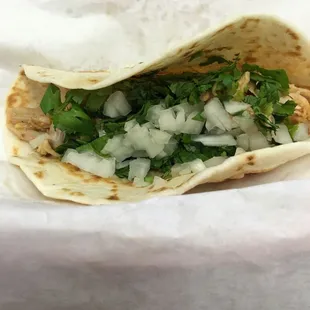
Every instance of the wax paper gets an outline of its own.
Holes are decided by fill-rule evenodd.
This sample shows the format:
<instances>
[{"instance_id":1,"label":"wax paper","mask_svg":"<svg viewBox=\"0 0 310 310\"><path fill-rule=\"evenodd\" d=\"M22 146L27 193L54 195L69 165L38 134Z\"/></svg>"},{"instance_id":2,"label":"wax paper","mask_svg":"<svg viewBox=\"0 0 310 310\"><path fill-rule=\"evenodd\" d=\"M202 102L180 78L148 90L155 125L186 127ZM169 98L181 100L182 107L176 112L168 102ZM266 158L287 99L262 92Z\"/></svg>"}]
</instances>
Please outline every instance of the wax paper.
<instances>
[{"instance_id":1,"label":"wax paper","mask_svg":"<svg viewBox=\"0 0 310 310\"><path fill-rule=\"evenodd\" d=\"M188 195L153 199L139 203L94 207L79 206L65 202L57 203L42 196L17 168L8 164L3 146L0 153L0 310L98 309L121 310L159 309L180 310L216 309L233 310L264 309L281 310L310 308L310 204L309 157L305 157L265 174L249 176L243 179L197 187ZM73 70L111 69L150 59L197 33L241 14L260 13L274 14L286 20L308 36L310 28L308 17L310 5L303 1L201 0L136 0L102 1L72 0L12 0L0 3L0 79L1 113L6 94L17 73L19 64L26 63Z\"/></svg>"}]
</instances>

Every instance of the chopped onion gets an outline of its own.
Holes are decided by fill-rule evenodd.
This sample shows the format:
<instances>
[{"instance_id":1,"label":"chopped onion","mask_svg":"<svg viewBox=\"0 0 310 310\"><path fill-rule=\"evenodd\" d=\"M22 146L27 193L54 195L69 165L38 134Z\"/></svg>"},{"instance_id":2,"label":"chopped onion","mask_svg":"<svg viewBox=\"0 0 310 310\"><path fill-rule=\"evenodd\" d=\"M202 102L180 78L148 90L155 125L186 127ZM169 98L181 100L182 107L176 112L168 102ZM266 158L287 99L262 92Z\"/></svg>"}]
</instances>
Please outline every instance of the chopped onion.
<instances>
[{"instance_id":1,"label":"chopped onion","mask_svg":"<svg viewBox=\"0 0 310 310\"><path fill-rule=\"evenodd\" d=\"M220 165L221 164L227 159L227 157L221 156L218 156L214 157L210 159L205 161L204 164L206 168L208 168Z\"/></svg>"},{"instance_id":2,"label":"chopped onion","mask_svg":"<svg viewBox=\"0 0 310 310\"><path fill-rule=\"evenodd\" d=\"M37 137L29 141L30 146L34 149L38 148L45 140L49 138L49 135L46 133L44 133L37 136Z\"/></svg>"},{"instance_id":3,"label":"chopped onion","mask_svg":"<svg viewBox=\"0 0 310 310\"><path fill-rule=\"evenodd\" d=\"M132 155L133 156L131 157L138 158L148 157L148 156L147 152L142 150L137 150L139 151L134 151Z\"/></svg>"},{"instance_id":4,"label":"chopped onion","mask_svg":"<svg viewBox=\"0 0 310 310\"><path fill-rule=\"evenodd\" d=\"M124 126L124 130L127 132L138 124L136 120L134 119L131 120L126 122Z\"/></svg>"},{"instance_id":5,"label":"chopped onion","mask_svg":"<svg viewBox=\"0 0 310 310\"><path fill-rule=\"evenodd\" d=\"M162 187L166 185L167 181L161 178L162 177L154 176L153 185L153 189L155 190Z\"/></svg>"},{"instance_id":6,"label":"chopped onion","mask_svg":"<svg viewBox=\"0 0 310 310\"><path fill-rule=\"evenodd\" d=\"M106 134L105 130L98 130L99 137L101 137L105 135L106 135Z\"/></svg>"},{"instance_id":7,"label":"chopped onion","mask_svg":"<svg viewBox=\"0 0 310 310\"><path fill-rule=\"evenodd\" d=\"M165 110L165 108L164 104L159 104L157 105L151 106L148 110L146 117L146 120L152 123L155 127L159 127L159 121L158 123L159 117L161 112Z\"/></svg>"},{"instance_id":8,"label":"chopped onion","mask_svg":"<svg viewBox=\"0 0 310 310\"><path fill-rule=\"evenodd\" d=\"M145 123L141 126L146 128L149 129L155 129L155 126L150 122L146 122L148 123Z\"/></svg>"},{"instance_id":9,"label":"chopped onion","mask_svg":"<svg viewBox=\"0 0 310 310\"><path fill-rule=\"evenodd\" d=\"M232 135L226 134L222 134L224 135L200 135L192 139L193 141L197 142L201 142L203 145L208 146L233 146L237 144L236 141Z\"/></svg>"},{"instance_id":10,"label":"chopped onion","mask_svg":"<svg viewBox=\"0 0 310 310\"><path fill-rule=\"evenodd\" d=\"M258 129L253 119L251 118L235 116L234 119L234 120L239 126L242 131L248 134L258 132Z\"/></svg>"},{"instance_id":11,"label":"chopped onion","mask_svg":"<svg viewBox=\"0 0 310 310\"><path fill-rule=\"evenodd\" d=\"M301 123L296 126L298 126L296 131L294 132L293 136L293 140L296 141L303 141L309 138L308 129L308 125L305 123Z\"/></svg>"},{"instance_id":12,"label":"chopped onion","mask_svg":"<svg viewBox=\"0 0 310 310\"><path fill-rule=\"evenodd\" d=\"M217 127L214 127L212 130L208 131L208 134L211 135L221 135L225 133L226 131L221 129Z\"/></svg>"},{"instance_id":13,"label":"chopped onion","mask_svg":"<svg viewBox=\"0 0 310 310\"><path fill-rule=\"evenodd\" d=\"M292 143L293 141L289 133L287 126L283 124L279 124L281 125L278 125L278 130L277 128L276 133L272 133L272 136L275 141L276 142L280 144L285 144Z\"/></svg>"},{"instance_id":14,"label":"chopped onion","mask_svg":"<svg viewBox=\"0 0 310 310\"><path fill-rule=\"evenodd\" d=\"M242 134L237 137L237 145L243 149L247 151L248 150L249 150L250 141L249 140L249 136L246 134Z\"/></svg>"},{"instance_id":15,"label":"chopped onion","mask_svg":"<svg viewBox=\"0 0 310 310\"><path fill-rule=\"evenodd\" d=\"M150 183L144 181L144 177L143 179L136 177L135 177L133 181L133 182L136 186L137 187L145 187L150 185Z\"/></svg>"},{"instance_id":16,"label":"chopped onion","mask_svg":"<svg viewBox=\"0 0 310 310\"><path fill-rule=\"evenodd\" d=\"M175 139L171 138L168 143L168 144L165 145L163 151L156 156L156 158L160 159L164 157L172 155L175 150L176 150L177 146L177 141Z\"/></svg>"},{"instance_id":17,"label":"chopped onion","mask_svg":"<svg viewBox=\"0 0 310 310\"><path fill-rule=\"evenodd\" d=\"M198 103L199 104L190 105L187 101L186 99L182 101L181 104L174 106L175 111L178 111L179 108L181 108L184 110L185 114L186 118L187 117L194 112L196 112L195 115L198 113L203 111L204 106L204 102Z\"/></svg>"},{"instance_id":18,"label":"chopped onion","mask_svg":"<svg viewBox=\"0 0 310 310\"><path fill-rule=\"evenodd\" d=\"M207 120L208 126L209 128L211 123L214 126L226 131L227 130L231 130L233 127L233 120L231 116L229 114L224 108L222 104L218 98L212 98L204 107L204 114ZM206 127L208 130L207 126L206 124Z\"/></svg>"},{"instance_id":19,"label":"chopped onion","mask_svg":"<svg viewBox=\"0 0 310 310\"><path fill-rule=\"evenodd\" d=\"M239 147L236 148L235 156L242 154L246 152L243 148Z\"/></svg>"},{"instance_id":20,"label":"chopped onion","mask_svg":"<svg viewBox=\"0 0 310 310\"><path fill-rule=\"evenodd\" d=\"M181 132L183 133L190 134L200 134L203 128L204 124L204 122L198 121L193 119L197 114L197 112L192 112L187 118L187 119L184 124L181 128Z\"/></svg>"},{"instance_id":21,"label":"chopped onion","mask_svg":"<svg viewBox=\"0 0 310 310\"><path fill-rule=\"evenodd\" d=\"M240 129L242 128L235 128L230 131L226 133L233 135L235 137L236 137L242 134L244 132Z\"/></svg>"},{"instance_id":22,"label":"chopped onion","mask_svg":"<svg viewBox=\"0 0 310 310\"><path fill-rule=\"evenodd\" d=\"M75 150L69 148L65 153L62 159L63 162L69 163L81 169L91 173L98 176L105 177L110 177L114 175L115 171L115 158L103 158L92 152L79 153Z\"/></svg>"},{"instance_id":23,"label":"chopped onion","mask_svg":"<svg viewBox=\"0 0 310 310\"><path fill-rule=\"evenodd\" d=\"M149 131L152 139L155 143L160 144L167 144L169 141L172 135L166 132L158 130L159 129L150 129Z\"/></svg>"},{"instance_id":24,"label":"chopped onion","mask_svg":"<svg viewBox=\"0 0 310 310\"><path fill-rule=\"evenodd\" d=\"M120 91L116 91L110 95L104 105L104 109L103 114L112 118L115 118L119 116L125 116L130 113L132 109L127 100L124 94Z\"/></svg>"},{"instance_id":25,"label":"chopped onion","mask_svg":"<svg viewBox=\"0 0 310 310\"><path fill-rule=\"evenodd\" d=\"M127 158L131 157L134 150L131 146L126 145L124 141L125 139L124 135L117 135L110 139L109 139L102 151L102 153L107 154L109 154L116 158L117 162L121 162Z\"/></svg>"},{"instance_id":26,"label":"chopped onion","mask_svg":"<svg viewBox=\"0 0 310 310\"><path fill-rule=\"evenodd\" d=\"M129 180L133 180L136 177L140 179L144 179L148 173L150 169L150 165L151 161L149 159L141 158L137 158L139 159L132 160L129 165L129 173L128 178Z\"/></svg>"},{"instance_id":27,"label":"chopped onion","mask_svg":"<svg viewBox=\"0 0 310 310\"><path fill-rule=\"evenodd\" d=\"M266 138L262 133L258 131L258 132L250 134L249 137L249 144L250 150L254 150L261 149L269 147L269 146L268 142Z\"/></svg>"},{"instance_id":28,"label":"chopped onion","mask_svg":"<svg viewBox=\"0 0 310 310\"><path fill-rule=\"evenodd\" d=\"M238 113L246 110L250 105L246 103L242 102L234 101L225 101L224 104L226 111L230 114L234 115Z\"/></svg>"},{"instance_id":29,"label":"chopped onion","mask_svg":"<svg viewBox=\"0 0 310 310\"><path fill-rule=\"evenodd\" d=\"M126 167L129 166L130 162L130 160L125 160L127 161L124 161L116 163L116 169L121 169Z\"/></svg>"},{"instance_id":30,"label":"chopped onion","mask_svg":"<svg viewBox=\"0 0 310 310\"><path fill-rule=\"evenodd\" d=\"M172 108L164 110L160 113L159 120L158 119L160 130L171 132L173 133L178 131L176 120L175 117L175 113ZM185 123L185 120L184 121Z\"/></svg>"},{"instance_id":31,"label":"chopped onion","mask_svg":"<svg viewBox=\"0 0 310 310\"><path fill-rule=\"evenodd\" d=\"M196 159L190 162L188 162L189 165L191 170L193 173L197 173L202 171L205 170L205 166L203 161L200 159Z\"/></svg>"},{"instance_id":32,"label":"chopped onion","mask_svg":"<svg viewBox=\"0 0 310 310\"><path fill-rule=\"evenodd\" d=\"M126 139L128 139L135 150L145 150L147 144L150 143L151 139L150 138L148 129L144 127L142 127L138 124L131 128L126 135Z\"/></svg>"}]
</instances>

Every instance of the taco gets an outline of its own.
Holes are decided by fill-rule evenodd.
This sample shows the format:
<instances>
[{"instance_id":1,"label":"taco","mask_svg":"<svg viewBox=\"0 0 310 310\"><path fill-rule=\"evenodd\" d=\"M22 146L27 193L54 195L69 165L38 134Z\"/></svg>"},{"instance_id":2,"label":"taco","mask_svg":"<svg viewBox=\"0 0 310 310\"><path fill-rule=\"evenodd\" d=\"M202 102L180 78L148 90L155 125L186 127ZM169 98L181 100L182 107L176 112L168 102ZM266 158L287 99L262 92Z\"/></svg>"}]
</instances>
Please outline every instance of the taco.
<instances>
[{"instance_id":1,"label":"taco","mask_svg":"<svg viewBox=\"0 0 310 310\"><path fill-rule=\"evenodd\" d=\"M157 196L181 194L200 184L223 181L232 178L242 178L245 174L265 172L310 153L309 133L310 99L310 50L307 42L288 26L272 17L265 16L245 17L203 34L151 63L143 63L114 72L103 71L93 72L69 72L28 65L24 65L7 98L6 119L7 124L10 162L18 166L44 195L51 198L69 200L84 204L104 204L123 201L135 201Z\"/></svg>"}]
</instances>

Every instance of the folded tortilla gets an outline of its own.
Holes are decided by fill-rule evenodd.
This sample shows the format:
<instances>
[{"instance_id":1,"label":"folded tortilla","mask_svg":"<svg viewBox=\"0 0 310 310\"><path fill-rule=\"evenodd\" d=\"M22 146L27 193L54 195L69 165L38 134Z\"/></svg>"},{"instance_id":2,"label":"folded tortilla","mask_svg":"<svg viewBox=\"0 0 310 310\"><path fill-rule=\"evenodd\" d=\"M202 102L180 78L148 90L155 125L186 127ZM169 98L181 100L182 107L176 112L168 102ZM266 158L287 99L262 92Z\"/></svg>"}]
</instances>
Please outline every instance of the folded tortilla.
<instances>
[{"instance_id":1,"label":"folded tortilla","mask_svg":"<svg viewBox=\"0 0 310 310\"><path fill-rule=\"evenodd\" d=\"M275 18L267 16L252 16L238 19L216 29L209 30L198 37L167 53L160 58L148 63L142 63L113 72L106 71L90 72L70 72L28 65L24 65L7 98L7 127L6 142L10 162L21 169L44 196L52 198L72 201L83 204L108 204L118 202L138 201L152 197L182 194L200 184L223 181L228 179L241 178L246 174L265 172L310 153L310 143L306 141L280 145L244 153L230 157L221 164L198 172L180 175L168 180L155 182L147 186L139 187L133 182L116 177L104 178L89 173L67 163L61 162L58 158L38 154L23 137L18 136L10 115L11 108L18 108L21 115L27 112L27 108L40 109L40 103L49 84L59 85L63 99L68 89L81 89L94 90L104 88L134 76L140 76L159 70L173 74L185 72L197 72L204 73L214 69L218 64L200 66L212 57L219 55L226 59L234 59L238 53L241 63L255 64L268 69L284 69L287 73L291 83L299 87L295 89L296 96L301 98L299 106L304 116L304 121L308 121L308 116L310 93L307 89L310 85L310 48L308 43L290 27ZM31 128L50 125L43 114L39 113ZM30 135L35 133L28 131Z\"/></svg>"}]
</instances>

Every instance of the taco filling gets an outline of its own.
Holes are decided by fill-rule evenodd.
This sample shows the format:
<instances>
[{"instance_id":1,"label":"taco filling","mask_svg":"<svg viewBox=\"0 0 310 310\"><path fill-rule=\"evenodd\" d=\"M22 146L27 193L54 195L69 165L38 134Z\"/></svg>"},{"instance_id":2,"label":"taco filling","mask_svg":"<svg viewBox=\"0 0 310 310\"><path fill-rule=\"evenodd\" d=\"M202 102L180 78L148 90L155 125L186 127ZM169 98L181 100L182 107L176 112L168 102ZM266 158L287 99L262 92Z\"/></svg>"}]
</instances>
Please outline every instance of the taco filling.
<instances>
[{"instance_id":1,"label":"taco filling","mask_svg":"<svg viewBox=\"0 0 310 310\"><path fill-rule=\"evenodd\" d=\"M50 83L43 97L39 108L8 108L8 128L22 140L28 141L34 150L44 156L59 157L63 161L95 175L107 178L114 176L132 181L138 186L147 186L157 177L167 180L180 175L195 173L224 162L227 158L242 153L308 139L308 121L310 117L310 109L309 105L310 91L290 85L286 72L282 70L268 70L255 65L247 64L239 65L237 59L230 61L214 56L206 65L216 61L221 64L218 70L206 73L188 72L177 74L154 72L138 77L134 77L105 88L94 90L73 89L66 92L65 98L61 98L61 89Z\"/></svg>"}]
</instances>

